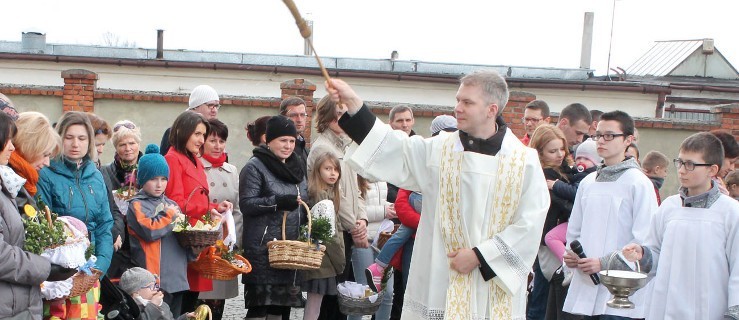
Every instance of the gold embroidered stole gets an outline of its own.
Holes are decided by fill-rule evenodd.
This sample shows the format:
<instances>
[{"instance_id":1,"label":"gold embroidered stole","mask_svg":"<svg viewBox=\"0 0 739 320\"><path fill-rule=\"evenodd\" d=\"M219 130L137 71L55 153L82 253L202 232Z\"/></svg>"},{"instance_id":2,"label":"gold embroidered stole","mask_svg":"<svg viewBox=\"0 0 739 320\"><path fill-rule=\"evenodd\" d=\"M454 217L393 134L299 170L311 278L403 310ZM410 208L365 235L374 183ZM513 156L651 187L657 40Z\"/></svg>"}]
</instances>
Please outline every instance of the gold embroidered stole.
<instances>
[{"instance_id":1,"label":"gold embroidered stole","mask_svg":"<svg viewBox=\"0 0 739 320\"><path fill-rule=\"evenodd\" d=\"M461 193L461 173L464 152L455 152L454 147L459 139L457 134L452 134L446 139L442 148L440 169L439 196L436 215L440 221L441 234L447 254L463 248L473 248L465 229L465 221L460 209ZM525 148L516 148L510 155L498 155L495 188L492 195L493 199L493 214L491 214L486 239L491 239L511 224L521 194L526 151ZM472 273L465 275L449 269L449 284L446 295L445 319L469 319L484 318L486 314L477 314L477 307L476 286ZM512 297L508 295L497 285L491 280L489 284L489 301L491 309L490 314L491 319L511 319L511 313Z\"/></svg>"}]
</instances>

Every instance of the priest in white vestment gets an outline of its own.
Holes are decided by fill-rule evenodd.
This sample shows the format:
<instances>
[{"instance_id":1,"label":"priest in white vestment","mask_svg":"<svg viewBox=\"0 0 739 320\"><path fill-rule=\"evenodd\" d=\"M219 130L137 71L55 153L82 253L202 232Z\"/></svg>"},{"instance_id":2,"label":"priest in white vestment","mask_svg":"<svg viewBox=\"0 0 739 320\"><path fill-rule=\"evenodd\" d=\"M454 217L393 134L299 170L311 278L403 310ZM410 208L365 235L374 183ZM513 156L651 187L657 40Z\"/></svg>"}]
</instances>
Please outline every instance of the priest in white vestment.
<instances>
[{"instance_id":1,"label":"priest in white vestment","mask_svg":"<svg viewBox=\"0 0 739 320\"><path fill-rule=\"evenodd\" d=\"M548 191L536 151L524 146L505 125L499 114L508 99L508 90L504 79L495 72L476 72L462 78L458 92L455 113L460 131L431 138L409 137L377 119L344 81L334 79L327 88L333 99L348 107L347 113L338 122L356 143L347 154L347 160L361 175L395 184L401 188L423 192L423 207L412 259L402 315L403 319L525 319L527 278L538 249L544 220L549 204Z\"/></svg>"}]
</instances>

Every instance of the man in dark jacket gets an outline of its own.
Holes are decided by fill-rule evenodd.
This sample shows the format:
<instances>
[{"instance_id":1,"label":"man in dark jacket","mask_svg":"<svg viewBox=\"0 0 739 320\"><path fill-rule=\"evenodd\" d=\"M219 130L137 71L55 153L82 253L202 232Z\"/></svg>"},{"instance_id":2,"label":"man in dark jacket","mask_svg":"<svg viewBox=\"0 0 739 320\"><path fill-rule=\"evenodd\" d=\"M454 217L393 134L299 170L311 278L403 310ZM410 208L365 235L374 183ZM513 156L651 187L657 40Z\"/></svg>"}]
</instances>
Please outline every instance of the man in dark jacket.
<instances>
[{"instance_id":1,"label":"man in dark jacket","mask_svg":"<svg viewBox=\"0 0 739 320\"><path fill-rule=\"evenodd\" d=\"M303 135L305 130L309 123L306 108L306 102L302 99L298 97L288 97L281 102L279 113L284 116L285 116L292 120L295 125L298 134L296 140L295 148L294 150L295 154L299 155L303 164L304 172L307 172L307 163L306 161L308 157L309 149L306 145L306 141Z\"/></svg>"}]
</instances>

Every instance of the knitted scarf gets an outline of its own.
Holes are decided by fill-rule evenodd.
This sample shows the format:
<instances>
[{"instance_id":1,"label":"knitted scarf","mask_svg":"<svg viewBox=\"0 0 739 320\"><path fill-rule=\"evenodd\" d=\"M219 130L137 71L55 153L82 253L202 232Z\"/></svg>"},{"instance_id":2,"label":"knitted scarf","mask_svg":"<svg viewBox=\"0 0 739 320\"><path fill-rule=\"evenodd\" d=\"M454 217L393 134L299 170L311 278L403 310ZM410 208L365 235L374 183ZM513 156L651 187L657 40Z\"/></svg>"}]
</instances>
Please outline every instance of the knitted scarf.
<instances>
[{"instance_id":1,"label":"knitted scarf","mask_svg":"<svg viewBox=\"0 0 739 320\"><path fill-rule=\"evenodd\" d=\"M269 171L279 179L290 184L298 184L303 181L305 174L303 167L302 169L300 158L293 152L287 160L284 163L275 156L266 146L262 145L253 150L253 156L260 160L265 165Z\"/></svg>"},{"instance_id":2,"label":"knitted scarf","mask_svg":"<svg viewBox=\"0 0 739 320\"><path fill-rule=\"evenodd\" d=\"M227 157L227 155L224 151L219 158L215 158L209 155L211 154L206 153L202 156L204 159L211 163L212 167L215 168L222 167L224 162L225 164Z\"/></svg>"},{"instance_id":3,"label":"knitted scarf","mask_svg":"<svg viewBox=\"0 0 739 320\"><path fill-rule=\"evenodd\" d=\"M15 172L26 180L26 182L24 186L30 195L34 197L37 192L37 188L36 185L39 179L39 174L37 170L17 152L12 153L9 161L9 165Z\"/></svg>"}]
</instances>

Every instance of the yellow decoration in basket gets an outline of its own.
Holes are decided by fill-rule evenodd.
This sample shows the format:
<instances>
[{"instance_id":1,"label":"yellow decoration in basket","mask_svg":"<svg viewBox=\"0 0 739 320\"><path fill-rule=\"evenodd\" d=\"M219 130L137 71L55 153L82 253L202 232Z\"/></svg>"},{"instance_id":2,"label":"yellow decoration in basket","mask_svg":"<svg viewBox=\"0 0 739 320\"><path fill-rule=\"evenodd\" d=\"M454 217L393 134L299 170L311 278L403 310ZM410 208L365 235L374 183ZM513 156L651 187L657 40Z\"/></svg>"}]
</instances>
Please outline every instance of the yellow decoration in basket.
<instances>
[{"instance_id":1,"label":"yellow decoration in basket","mask_svg":"<svg viewBox=\"0 0 739 320\"><path fill-rule=\"evenodd\" d=\"M24 212L27 216L31 218L35 218L37 215L37 211L34 207L29 204L25 204L23 208Z\"/></svg>"}]
</instances>

